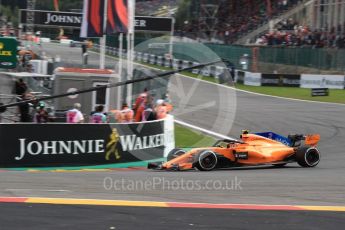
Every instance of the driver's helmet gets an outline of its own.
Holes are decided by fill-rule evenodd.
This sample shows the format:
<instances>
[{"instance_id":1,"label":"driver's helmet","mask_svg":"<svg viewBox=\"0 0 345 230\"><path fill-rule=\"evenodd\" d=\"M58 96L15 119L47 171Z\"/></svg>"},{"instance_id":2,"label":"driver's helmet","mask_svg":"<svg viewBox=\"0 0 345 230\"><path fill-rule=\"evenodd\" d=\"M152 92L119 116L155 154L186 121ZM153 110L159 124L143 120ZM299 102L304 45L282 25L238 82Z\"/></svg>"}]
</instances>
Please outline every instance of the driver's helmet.
<instances>
[{"instance_id":1,"label":"driver's helmet","mask_svg":"<svg viewBox=\"0 0 345 230\"><path fill-rule=\"evenodd\" d=\"M242 134L249 134L249 130L242 130Z\"/></svg>"}]
</instances>

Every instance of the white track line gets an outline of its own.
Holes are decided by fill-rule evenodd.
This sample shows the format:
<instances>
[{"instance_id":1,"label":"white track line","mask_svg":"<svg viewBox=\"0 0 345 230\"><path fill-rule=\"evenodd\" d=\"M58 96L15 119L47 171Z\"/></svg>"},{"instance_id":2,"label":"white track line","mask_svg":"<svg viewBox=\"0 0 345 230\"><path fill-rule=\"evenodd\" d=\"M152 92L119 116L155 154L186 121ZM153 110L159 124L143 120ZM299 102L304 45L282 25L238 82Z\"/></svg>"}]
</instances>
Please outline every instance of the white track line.
<instances>
[{"instance_id":1,"label":"white track line","mask_svg":"<svg viewBox=\"0 0 345 230\"><path fill-rule=\"evenodd\" d=\"M191 129L197 130L203 133L205 133L211 136L213 136L220 139L224 139L237 140L228 136L217 133L209 130L205 129L202 128L188 123L175 119L174 120L176 123L186 127L193 128Z\"/></svg>"}]
</instances>

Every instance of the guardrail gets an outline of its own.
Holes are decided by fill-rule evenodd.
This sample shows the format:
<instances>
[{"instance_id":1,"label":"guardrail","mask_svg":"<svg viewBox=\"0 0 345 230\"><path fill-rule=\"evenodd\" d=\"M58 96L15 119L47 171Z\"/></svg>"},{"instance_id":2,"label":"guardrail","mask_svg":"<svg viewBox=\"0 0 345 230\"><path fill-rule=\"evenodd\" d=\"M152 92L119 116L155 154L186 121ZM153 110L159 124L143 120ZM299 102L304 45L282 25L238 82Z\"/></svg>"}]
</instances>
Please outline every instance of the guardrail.
<instances>
[{"instance_id":1,"label":"guardrail","mask_svg":"<svg viewBox=\"0 0 345 230\"><path fill-rule=\"evenodd\" d=\"M143 52L138 52L134 51L134 59L135 61L167 68L178 69L186 68L191 66L201 64L198 62L194 62L186 60L177 59L177 58L172 59L167 57ZM222 76L227 74L228 72L226 67L218 65L211 65L205 67L201 69L194 69L190 71L191 73L198 74L209 77L213 77L221 80ZM118 58L121 52L118 48L106 46L106 54L114 56ZM122 58L126 59L127 55L127 50L123 48L122 53ZM94 44L93 48L97 51L101 50L100 49L100 45Z\"/></svg>"}]
</instances>

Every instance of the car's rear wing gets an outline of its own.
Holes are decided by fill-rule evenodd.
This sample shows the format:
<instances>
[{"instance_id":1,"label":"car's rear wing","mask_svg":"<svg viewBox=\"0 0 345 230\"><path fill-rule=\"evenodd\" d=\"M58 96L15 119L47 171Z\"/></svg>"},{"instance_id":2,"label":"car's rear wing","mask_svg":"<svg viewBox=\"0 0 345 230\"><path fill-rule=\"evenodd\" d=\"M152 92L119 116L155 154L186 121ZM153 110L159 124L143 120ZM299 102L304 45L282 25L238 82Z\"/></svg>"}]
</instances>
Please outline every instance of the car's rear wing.
<instances>
[{"instance_id":1,"label":"car's rear wing","mask_svg":"<svg viewBox=\"0 0 345 230\"><path fill-rule=\"evenodd\" d=\"M314 146L317 145L320 139L320 135L318 134L309 134L311 135L306 135L305 138L305 144L308 145Z\"/></svg>"}]
</instances>

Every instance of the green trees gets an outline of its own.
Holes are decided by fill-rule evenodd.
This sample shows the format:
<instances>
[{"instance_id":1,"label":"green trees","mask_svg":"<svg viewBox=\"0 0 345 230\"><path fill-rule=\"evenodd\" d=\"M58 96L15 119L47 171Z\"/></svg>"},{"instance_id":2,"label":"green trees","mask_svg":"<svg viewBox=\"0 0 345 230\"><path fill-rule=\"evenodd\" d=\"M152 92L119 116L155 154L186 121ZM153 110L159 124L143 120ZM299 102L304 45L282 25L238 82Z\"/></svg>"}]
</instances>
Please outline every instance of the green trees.
<instances>
[{"instance_id":1,"label":"green trees","mask_svg":"<svg viewBox=\"0 0 345 230\"><path fill-rule=\"evenodd\" d=\"M4 17L6 19L6 23L11 22L14 27L16 27L18 24L18 7L11 8L10 6L0 5L0 17Z\"/></svg>"},{"instance_id":2,"label":"green trees","mask_svg":"<svg viewBox=\"0 0 345 230\"><path fill-rule=\"evenodd\" d=\"M184 24L190 21L191 17L190 12L191 8L192 0L184 0L179 3L178 10L175 16L176 22L176 28L183 28Z\"/></svg>"}]
</instances>

